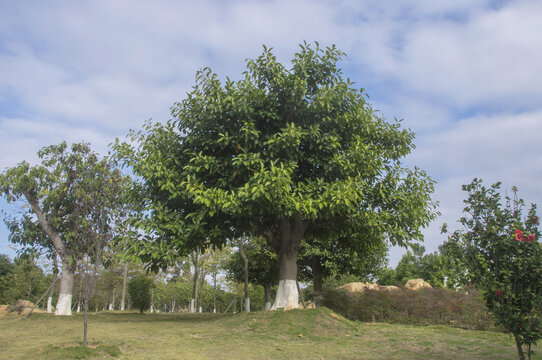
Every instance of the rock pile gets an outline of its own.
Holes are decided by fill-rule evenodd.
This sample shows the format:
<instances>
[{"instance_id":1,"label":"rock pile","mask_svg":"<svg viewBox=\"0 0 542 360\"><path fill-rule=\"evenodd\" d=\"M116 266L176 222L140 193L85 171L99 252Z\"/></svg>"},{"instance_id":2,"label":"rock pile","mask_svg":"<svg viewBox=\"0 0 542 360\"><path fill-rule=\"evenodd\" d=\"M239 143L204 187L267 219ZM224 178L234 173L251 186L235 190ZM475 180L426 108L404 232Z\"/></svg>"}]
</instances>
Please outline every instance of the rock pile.
<instances>
[{"instance_id":1,"label":"rock pile","mask_svg":"<svg viewBox=\"0 0 542 360\"><path fill-rule=\"evenodd\" d=\"M357 282L346 284L337 288L339 290L343 290L349 293L362 293L367 290L386 291L398 291L401 289L396 286L384 286L376 284L371 283ZM426 288L433 288L430 284L426 282L422 279L412 279L407 282L405 286L407 289L414 290L420 290Z\"/></svg>"},{"instance_id":2,"label":"rock pile","mask_svg":"<svg viewBox=\"0 0 542 360\"><path fill-rule=\"evenodd\" d=\"M346 291L350 293L356 293L356 292L360 293L366 290L387 291L396 291L400 289L395 286L384 286L376 284L371 283L358 282L350 283L337 288Z\"/></svg>"},{"instance_id":3,"label":"rock pile","mask_svg":"<svg viewBox=\"0 0 542 360\"><path fill-rule=\"evenodd\" d=\"M0 317L5 315L9 313L16 313L20 315L26 315L34 308L35 304L29 301L25 300L19 300L13 305L0 305ZM46 311L36 308L31 312L36 313L46 313Z\"/></svg>"}]
</instances>

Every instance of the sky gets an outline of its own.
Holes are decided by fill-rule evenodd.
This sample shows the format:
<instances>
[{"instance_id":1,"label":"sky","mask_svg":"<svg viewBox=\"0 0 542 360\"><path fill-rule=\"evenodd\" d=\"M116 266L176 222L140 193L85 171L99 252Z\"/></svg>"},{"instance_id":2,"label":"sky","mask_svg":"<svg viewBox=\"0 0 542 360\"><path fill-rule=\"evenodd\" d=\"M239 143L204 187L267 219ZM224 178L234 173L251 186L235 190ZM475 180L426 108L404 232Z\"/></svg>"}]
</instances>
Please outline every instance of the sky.
<instances>
[{"instance_id":1,"label":"sky","mask_svg":"<svg viewBox=\"0 0 542 360\"><path fill-rule=\"evenodd\" d=\"M501 180L503 189L518 186L520 198L542 207L542 37L542 2L525 0L505 1L473 0L436 1L432 0L391 1L354 0L176 1L101 0L87 1L0 1L0 172L24 160L36 165L39 148L66 140L70 142L86 141L100 154L108 153L108 145L117 138L124 138L130 129L140 129L145 120L166 121L170 118L169 108L184 97L194 83L196 71L208 66L222 78L240 79L245 67L245 59L260 56L263 44L271 48L281 62L287 65L301 43L318 41L323 47L334 44L348 55L340 64L345 75L368 92L372 106L388 119L403 119L403 126L416 134L415 149L405 160L408 165L423 168L437 183L433 199L438 202L441 215L424 231L426 252L434 252L447 237L439 232L443 222L452 230L458 229L465 196L460 187L476 177L483 179L486 186ZM8 229L0 223L0 254L16 255L8 241ZM394 247L390 254L390 265L395 266L406 250ZM12 213L18 211L0 198L0 210Z\"/></svg>"}]
</instances>

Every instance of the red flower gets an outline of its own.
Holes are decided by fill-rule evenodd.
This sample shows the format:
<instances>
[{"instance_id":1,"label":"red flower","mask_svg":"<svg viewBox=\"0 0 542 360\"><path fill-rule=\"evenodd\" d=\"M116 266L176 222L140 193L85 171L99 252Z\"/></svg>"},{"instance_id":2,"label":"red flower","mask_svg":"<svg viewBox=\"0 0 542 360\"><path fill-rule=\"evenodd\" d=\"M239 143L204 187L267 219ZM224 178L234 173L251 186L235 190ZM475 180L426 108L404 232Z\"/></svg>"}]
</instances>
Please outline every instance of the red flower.
<instances>
[{"instance_id":1,"label":"red flower","mask_svg":"<svg viewBox=\"0 0 542 360\"><path fill-rule=\"evenodd\" d=\"M503 294L502 290L498 289L497 291L496 289L496 296L498 296L499 297L503 295Z\"/></svg>"},{"instance_id":2,"label":"red flower","mask_svg":"<svg viewBox=\"0 0 542 360\"><path fill-rule=\"evenodd\" d=\"M517 241L523 241L523 232L520 230L516 230L515 233L514 237L515 237Z\"/></svg>"},{"instance_id":3,"label":"red flower","mask_svg":"<svg viewBox=\"0 0 542 360\"><path fill-rule=\"evenodd\" d=\"M527 242L531 243L534 242L535 238L535 236L533 235L528 235L527 238Z\"/></svg>"}]
</instances>

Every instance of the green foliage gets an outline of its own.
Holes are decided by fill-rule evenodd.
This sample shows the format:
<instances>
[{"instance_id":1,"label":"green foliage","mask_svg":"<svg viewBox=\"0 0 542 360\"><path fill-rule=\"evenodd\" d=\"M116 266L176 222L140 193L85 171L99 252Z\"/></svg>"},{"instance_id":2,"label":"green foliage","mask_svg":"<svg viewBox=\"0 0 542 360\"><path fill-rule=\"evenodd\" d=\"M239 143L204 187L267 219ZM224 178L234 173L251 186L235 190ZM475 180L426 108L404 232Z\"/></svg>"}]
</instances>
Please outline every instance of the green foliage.
<instances>
[{"instance_id":1,"label":"green foliage","mask_svg":"<svg viewBox=\"0 0 542 360\"><path fill-rule=\"evenodd\" d=\"M46 276L41 268L36 265L32 257L20 257L15 259L13 264L6 255L1 255L2 263L2 268L7 268L7 272L0 276L0 304L14 304L18 299L28 300L32 302L36 302L46 290L50 284L51 280L50 276Z\"/></svg>"},{"instance_id":2,"label":"green foliage","mask_svg":"<svg viewBox=\"0 0 542 360\"><path fill-rule=\"evenodd\" d=\"M380 285L388 285L405 284L408 280L413 279L420 278L430 283L433 287L437 287L453 289L468 285L467 271L463 254L458 245L454 239L450 239L439 246L439 251L429 254L425 254L425 247L418 244L412 244L411 249L402 257L395 270L391 269L385 269L378 272L376 276Z\"/></svg>"},{"instance_id":3,"label":"green foliage","mask_svg":"<svg viewBox=\"0 0 542 360\"><path fill-rule=\"evenodd\" d=\"M340 290L329 290L325 292L324 304L328 307L349 319L367 322L373 321L417 325L444 325L468 329L485 330L493 328L494 319L487 310L484 304L480 299L480 292L475 289L469 289L465 291L456 291L436 288L432 289L412 290L401 288L393 291L373 290L366 290L362 293L350 293Z\"/></svg>"},{"instance_id":4,"label":"green foliage","mask_svg":"<svg viewBox=\"0 0 542 360\"><path fill-rule=\"evenodd\" d=\"M139 310L141 314L150 307L151 303L151 289L153 285L152 280L145 276L140 276L138 277L132 278L128 284L128 291L131 300L132 306Z\"/></svg>"},{"instance_id":5,"label":"green foliage","mask_svg":"<svg viewBox=\"0 0 542 360\"><path fill-rule=\"evenodd\" d=\"M252 241L245 245L245 254L248 260L248 268L249 282L254 284L263 286L276 284L278 281L278 266L277 257L273 250L266 245L264 238L253 238ZM238 251L230 255L223 268L229 280L240 283L244 282L243 263Z\"/></svg>"},{"instance_id":6,"label":"green foliage","mask_svg":"<svg viewBox=\"0 0 542 360\"><path fill-rule=\"evenodd\" d=\"M453 232L452 238L462 247L472 281L482 292L488 308L495 316L498 324L515 337L520 358L524 358L523 344L527 346L527 354L530 358L531 345L537 343L541 336L542 326L541 312L542 308L542 249L540 243L539 218L536 214L536 205L532 204L525 217L523 214L525 205L523 200L518 198L516 189L512 188L512 196L500 194L500 182L486 188L479 179L474 179L471 184L462 187L469 195L465 201L464 216L459 220L466 230Z\"/></svg>"},{"instance_id":7,"label":"green foliage","mask_svg":"<svg viewBox=\"0 0 542 360\"><path fill-rule=\"evenodd\" d=\"M436 205L430 199L434 183L423 170L404 167L399 161L414 148L412 131L402 129L399 121L388 122L366 102L366 95L343 76L338 64L344 54L333 46L325 49L303 43L288 68L280 63L267 47L258 59L247 60L247 69L240 81L227 79L223 82L208 68L198 72L193 90L172 108L173 119L166 123L148 122L141 131L130 133L128 142L117 141L114 146L117 156L129 166L140 181L134 185L135 195L142 205L139 218L133 220L134 225L150 235L128 243L130 251L156 267L164 267L176 257L203 246L223 246L226 241L243 233L266 235L269 243L280 255L280 225L300 220L296 230L314 238L325 237L335 242L344 242L343 248L359 248L362 243L382 242L386 237L394 244L404 245L423 236L420 229L434 218ZM297 250L298 243L289 245Z\"/></svg>"},{"instance_id":8,"label":"green foliage","mask_svg":"<svg viewBox=\"0 0 542 360\"><path fill-rule=\"evenodd\" d=\"M42 252L52 258L56 252L65 263L73 266L85 256L96 257L106 242L114 236L113 223L123 216L124 189L130 186L128 177L123 176L108 158L99 159L97 154L92 152L87 143L74 143L69 148L65 141L61 143L45 147L38 151L38 156L41 160L41 165L31 166L25 161L0 174L0 191L9 203L20 202L27 203L26 210L20 217L12 218L6 217L5 221L10 231L9 241L21 246L21 252L32 251Z\"/></svg>"},{"instance_id":9,"label":"green foliage","mask_svg":"<svg viewBox=\"0 0 542 360\"><path fill-rule=\"evenodd\" d=\"M10 259L7 255L3 254L0 254L0 276L4 276L12 272L13 272L13 265Z\"/></svg>"}]
</instances>

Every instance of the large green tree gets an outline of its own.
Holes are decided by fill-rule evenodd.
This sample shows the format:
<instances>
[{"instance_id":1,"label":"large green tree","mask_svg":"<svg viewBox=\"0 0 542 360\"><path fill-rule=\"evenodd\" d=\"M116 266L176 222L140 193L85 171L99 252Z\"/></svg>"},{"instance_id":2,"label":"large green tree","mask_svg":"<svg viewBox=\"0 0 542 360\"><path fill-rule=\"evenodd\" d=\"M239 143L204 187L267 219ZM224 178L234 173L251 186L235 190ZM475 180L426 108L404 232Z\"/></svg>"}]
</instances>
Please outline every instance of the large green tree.
<instances>
[{"instance_id":1,"label":"large green tree","mask_svg":"<svg viewBox=\"0 0 542 360\"><path fill-rule=\"evenodd\" d=\"M298 251L304 235L315 235L319 224L329 224L328 233L347 230L356 236L351 246L385 237L394 244L403 245L422 238L421 229L435 217L435 205L430 199L434 183L423 170L407 168L399 161L414 148L412 131L401 129L399 121L387 121L367 103L365 93L343 76L338 64L344 54L334 47L325 48L302 44L288 67L278 62L271 49L265 48L261 57L247 61L247 69L242 80L221 79L209 69L199 71L192 91L172 108L173 119L164 124L148 122L143 130L129 134L129 141L115 144L116 151L140 180L138 187L145 216L137 222L150 235L148 241L132 242L132 250L155 264L164 263L169 257L203 245L223 245L227 240L244 234L263 235L278 256L280 280L274 308L298 308L298 294L296 284Z\"/></svg>"},{"instance_id":2,"label":"large green tree","mask_svg":"<svg viewBox=\"0 0 542 360\"><path fill-rule=\"evenodd\" d=\"M119 217L111 210L118 208L123 202L121 196L123 189L128 185L128 179L115 169L111 161L107 158L100 159L85 143L76 143L69 147L65 142L46 147L37 152L42 164L31 166L25 161L0 174L0 190L9 202L29 205L20 217L5 220L11 230L10 241L20 245L24 248L30 248L47 253L51 257L57 254L61 260L62 272L59 297L56 308L56 315L70 315L74 277L74 272L77 262L85 256L95 258L101 254L101 250L113 235L112 219Z\"/></svg>"}]
</instances>

